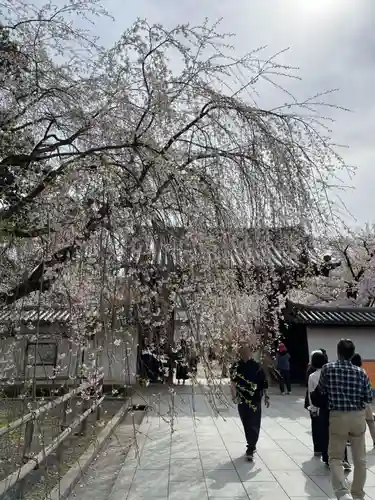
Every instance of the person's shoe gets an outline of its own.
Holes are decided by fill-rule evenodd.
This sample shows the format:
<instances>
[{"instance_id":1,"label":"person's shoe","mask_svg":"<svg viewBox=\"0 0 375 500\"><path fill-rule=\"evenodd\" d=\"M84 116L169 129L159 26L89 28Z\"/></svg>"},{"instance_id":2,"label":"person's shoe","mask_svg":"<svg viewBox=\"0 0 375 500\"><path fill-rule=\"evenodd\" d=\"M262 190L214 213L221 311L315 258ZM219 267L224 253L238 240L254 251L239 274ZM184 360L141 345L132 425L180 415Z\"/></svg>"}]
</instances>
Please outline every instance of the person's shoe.
<instances>
[{"instance_id":1,"label":"person's shoe","mask_svg":"<svg viewBox=\"0 0 375 500\"><path fill-rule=\"evenodd\" d=\"M341 500L354 500L352 496L353 495L347 494L346 494L339 499Z\"/></svg>"},{"instance_id":2,"label":"person's shoe","mask_svg":"<svg viewBox=\"0 0 375 500\"><path fill-rule=\"evenodd\" d=\"M352 469L352 467L350 463L346 461L343 461L343 467L345 471L351 471Z\"/></svg>"},{"instance_id":3,"label":"person's shoe","mask_svg":"<svg viewBox=\"0 0 375 500\"><path fill-rule=\"evenodd\" d=\"M246 455L245 455L247 460L249 461L253 461L254 457L254 451L252 450L246 450Z\"/></svg>"},{"instance_id":4,"label":"person's shoe","mask_svg":"<svg viewBox=\"0 0 375 500\"><path fill-rule=\"evenodd\" d=\"M289 395L291 395L291 391L290 391L286 393Z\"/></svg>"}]
</instances>

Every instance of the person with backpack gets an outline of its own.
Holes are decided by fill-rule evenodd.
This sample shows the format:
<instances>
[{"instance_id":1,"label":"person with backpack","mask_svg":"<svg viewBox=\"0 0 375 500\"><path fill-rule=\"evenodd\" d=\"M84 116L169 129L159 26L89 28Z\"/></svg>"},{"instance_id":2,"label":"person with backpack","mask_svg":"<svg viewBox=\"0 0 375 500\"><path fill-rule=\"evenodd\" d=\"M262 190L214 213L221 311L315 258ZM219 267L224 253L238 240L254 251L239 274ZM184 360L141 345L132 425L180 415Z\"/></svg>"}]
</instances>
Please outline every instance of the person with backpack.
<instances>
[{"instance_id":1,"label":"person with backpack","mask_svg":"<svg viewBox=\"0 0 375 500\"><path fill-rule=\"evenodd\" d=\"M326 399L329 411L329 464L331 472L331 478L333 489L337 497L342 500L363 500L366 496L364 490L366 479L366 455L365 436L366 428L365 407L372 402L372 388L368 377L364 370L354 365L351 360L355 353L354 343L349 339L341 339L337 346L338 360L324 365L321 371L318 386L310 395L313 406L321 407L322 400ZM351 445L354 468L353 480L350 485L344 476L343 461L346 445L349 440Z\"/></svg>"},{"instance_id":2,"label":"person with backpack","mask_svg":"<svg viewBox=\"0 0 375 500\"><path fill-rule=\"evenodd\" d=\"M310 375L314 373L317 369L313 362L314 357L315 353L323 354L325 359L325 363L324 364L328 362L328 357L324 349L320 349L311 352L310 358L310 362L307 368L306 373L306 387L305 402L304 406L309 412L311 420L311 431L313 442L313 448L315 456L322 456L322 451L321 440L319 436L319 431L316 429L318 420L315 418L314 412L309 411L309 407L311 406L311 401L310 401L308 385ZM319 360L319 355L314 359ZM318 361L319 365L321 363Z\"/></svg>"},{"instance_id":3,"label":"person with backpack","mask_svg":"<svg viewBox=\"0 0 375 500\"><path fill-rule=\"evenodd\" d=\"M316 369L313 365L312 361L313 357L316 352L323 353L326 361L324 362L328 363L328 358L326 349L317 349L316 351L312 351L310 357L310 362L307 367L306 372L306 384L305 405L305 409L309 410L309 406L311 405L309 394L308 384L310 375L316 371ZM311 420L311 434L313 441L314 451L314 455L319 458L322 454L321 446L320 445L320 441L315 439L317 435L315 428L316 421L313 417L313 414L309 411Z\"/></svg>"},{"instance_id":4,"label":"person with backpack","mask_svg":"<svg viewBox=\"0 0 375 500\"><path fill-rule=\"evenodd\" d=\"M308 393L309 405L308 409L311 415L312 427L312 433L314 448L320 450L322 461L329 467L328 451L329 441L329 415L328 400L325 398L321 398L319 407L315 406L311 399L311 395L318 385L320 378L322 369L328 362L328 356L320 350L312 352L311 365L314 370L310 375L308 381ZM345 447L345 451L343 463L344 470L349 471L351 470L351 466L348 460L347 447ZM313 454L318 455L318 453Z\"/></svg>"}]
</instances>

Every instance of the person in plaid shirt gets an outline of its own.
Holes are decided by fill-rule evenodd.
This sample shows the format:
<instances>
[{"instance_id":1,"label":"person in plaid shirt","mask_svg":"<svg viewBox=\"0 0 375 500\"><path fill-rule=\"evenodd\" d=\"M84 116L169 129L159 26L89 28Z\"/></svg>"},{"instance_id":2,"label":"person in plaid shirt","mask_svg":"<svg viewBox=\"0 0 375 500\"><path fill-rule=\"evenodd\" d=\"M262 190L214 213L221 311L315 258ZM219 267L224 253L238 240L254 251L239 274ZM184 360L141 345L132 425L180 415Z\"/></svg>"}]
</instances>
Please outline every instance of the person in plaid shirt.
<instances>
[{"instance_id":1,"label":"person in plaid shirt","mask_svg":"<svg viewBox=\"0 0 375 500\"><path fill-rule=\"evenodd\" d=\"M337 497L342 500L361 500L365 498L364 488L366 477L366 462L365 433L366 429L365 408L372 400L372 388L368 377L364 370L352 364L351 359L355 352L355 347L352 341L341 339L337 346L338 360L324 365L322 369L318 386L316 391L320 394L327 397L330 414L329 419L329 461L333 488ZM351 442L354 468L353 480L350 493L342 465L347 441Z\"/></svg>"}]
</instances>

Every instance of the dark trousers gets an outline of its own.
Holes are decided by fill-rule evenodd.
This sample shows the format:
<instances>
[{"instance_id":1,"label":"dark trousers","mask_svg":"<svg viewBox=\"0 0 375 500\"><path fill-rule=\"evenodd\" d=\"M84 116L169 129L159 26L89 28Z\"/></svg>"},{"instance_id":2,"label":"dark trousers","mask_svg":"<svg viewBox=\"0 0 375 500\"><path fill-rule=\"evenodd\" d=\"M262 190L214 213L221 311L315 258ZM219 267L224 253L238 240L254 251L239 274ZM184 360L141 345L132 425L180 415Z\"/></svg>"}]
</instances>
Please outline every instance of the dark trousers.
<instances>
[{"instance_id":1,"label":"dark trousers","mask_svg":"<svg viewBox=\"0 0 375 500\"><path fill-rule=\"evenodd\" d=\"M280 374L282 378L279 382L280 390L283 394L285 391L285 386L286 384L287 392L289 392L291 391L291 386L290 371L288 370L279 370Z\"/></svg>"},{"instance_id":2,"label":"dark trousers","mask_svg":"<svg viewBox=\"0 0 375 500\"><path fill-rule=\"evenodd\" d=\"M321 453L323 448L321 441L320 434L319 417L314 415L310 411L311 423L311 428L313 444L313 448L315 453Z\"/></svg>"},{"instance_id":3,"label":"dark trousers","mask_svg":"<svg viewBox=\"0 0 375 500\"><path fill-rule=\"evenodd\" d=\"M318 416L311 416L312 422L312 434L314 447L314 451L322 453L322 460L328 464L329 427L329 412L321 409ZM345 451L344 460L348 462L347 447L345 447Z\"/></svg>"},{"instance_id":4,"label":"dark trousers","mask_svg":"<svg viewBox=\"0 0 375 500\"><path fill-rule=\"evenodd\" d=\"M310 412L311 420L312 438L313 440L314 452L318 452L322 453L322 457L323 461L327 461L328 453L329 431L329 420L328 415L325 411L321 410L318 415L314 415Z\"/></svg>"},{"instance_id":5,"label":"dark trousers","mask_svg":"<svg viewBox=\"0 0 375 500\"><path fill-rule=\"evenodd\" d=\"M247 443L247 447L248 451L253 452L255 451L257 442L258 441L261 423L261 403L254 405L254 408L245 403L243 403L238 405L238 409L239 415L243 425L244 430Z\"/></svg>"}]
</instances>

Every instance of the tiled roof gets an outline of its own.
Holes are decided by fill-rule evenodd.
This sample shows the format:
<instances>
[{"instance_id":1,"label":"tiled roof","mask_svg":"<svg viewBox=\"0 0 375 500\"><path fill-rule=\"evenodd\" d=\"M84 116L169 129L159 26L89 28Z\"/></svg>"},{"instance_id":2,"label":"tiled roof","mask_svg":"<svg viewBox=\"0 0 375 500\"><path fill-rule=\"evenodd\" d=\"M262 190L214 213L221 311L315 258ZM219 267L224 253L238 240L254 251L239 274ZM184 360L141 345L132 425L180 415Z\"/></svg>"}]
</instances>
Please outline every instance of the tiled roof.
<instances>
[{"instance_id":1,"label":"tiled roof","mask_svg":"<svg viewBox=\"0 0 375 500\"><path fill-rule=\"evenodd\" d=\"M64 323L70 321L70 312L63 309L53 309L26 307L20 311L13 308L5 308L0 310L0 323L26 323L30 322L35 323L37 322L50 324L55 323Z\"/></svg>"},{"instance_id":2,"label":"tiled roof","mask_svg":"<svg viewBox=\"0 0 375 500\"><path fill-rule=\"evenodd\" d=\"M240 228L231 230L212 229L203 235L209 240L212 236L212 247L211 252L213 265L228 268L239 266L252 267L272 266L276 268L293 268L300 267L302 262L307 262L312 266L321 264L323 256L318 254L312 246L310 237L304 231L297 227L283 227L279 228L253 229ZM128 247L127 253L129 260L133 264L144 260L158 266L183 266L191 260L191 253L195 253L196 245L193 240L200 237L192 231L188 231L182 228L166 228L162 230L156 230L151 233L142 235L143 244L139 245L129 234L129 241L124 241L124 246ZM206 243L205 250L210 249L211 243ZM210 259L207 252L206 257Z\"/></svg>"},{"instance_id":3,"label":"tiled roof","mask_svg":"<svg viewBox=\"0 0 375 500\"><path fill-rule=\"evenodd\" d=\"M289 302L286 309L284 316L288 322L309 325L327 325L359 326L375 326L375 308L363 307L347 307L311 306Z\"/></svg>"}]
</instances>

